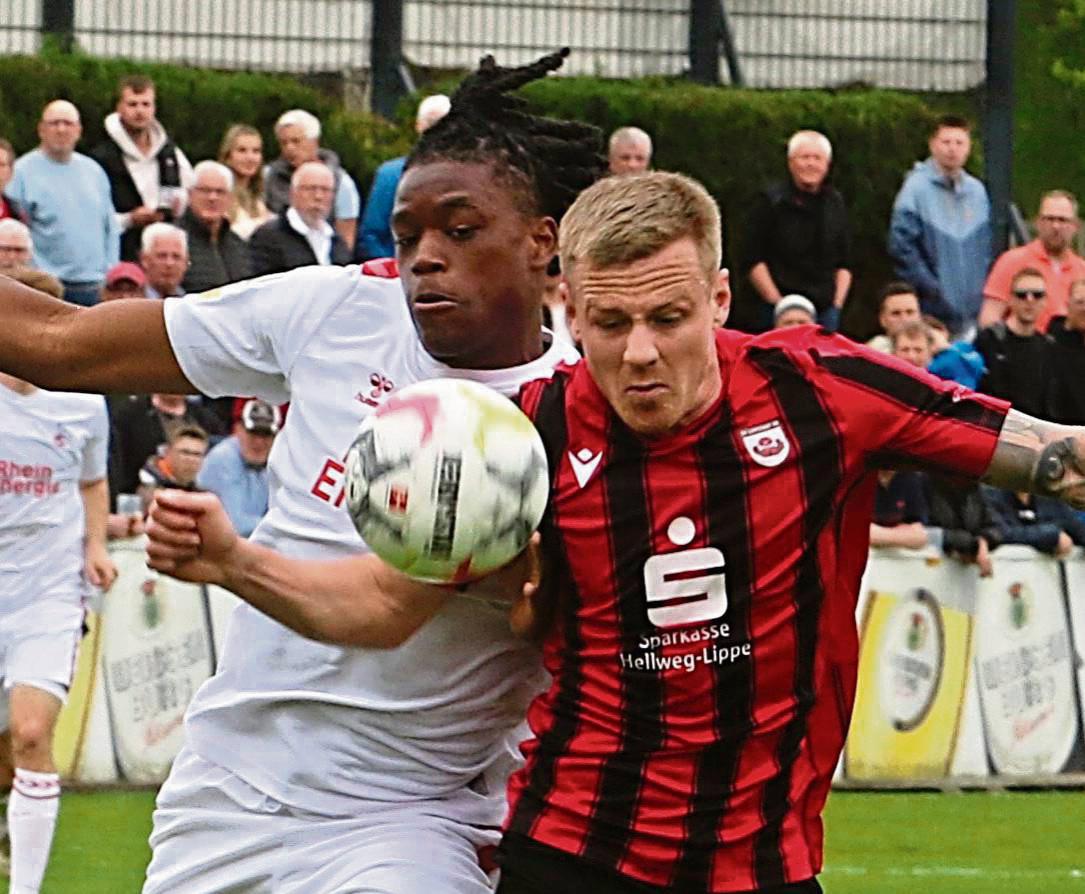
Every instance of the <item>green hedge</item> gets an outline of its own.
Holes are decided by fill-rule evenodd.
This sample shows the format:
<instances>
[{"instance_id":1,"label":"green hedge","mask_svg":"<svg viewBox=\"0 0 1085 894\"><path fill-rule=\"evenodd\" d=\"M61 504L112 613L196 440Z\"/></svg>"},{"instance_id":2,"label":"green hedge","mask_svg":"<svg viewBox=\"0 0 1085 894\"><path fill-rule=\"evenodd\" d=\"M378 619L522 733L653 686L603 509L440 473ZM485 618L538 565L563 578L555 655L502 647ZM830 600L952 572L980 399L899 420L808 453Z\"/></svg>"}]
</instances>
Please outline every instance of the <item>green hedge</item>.
<instances>
[{"instance_id":1,"label":"green hedge","mask_svg":"<svg viewBox=\"0 0 1085 894\"><path fill-rule=\"evenodd\" d=\"M1085 154L1082 150L1082 134L1085 125L1085 28L1081 27L1084 6L1076 0L1022 0L1018 5L1018 39L1015 57L1016 94L1015 117L1014 198L1029 218L1036 212L1040 195L1051 189L1068 189L1085 200Z\"/></svg>"},{"instance_id":2,"label":"green hedge","mask_svg":"<svg viewBox=\"0 0 1085 894\"><path fill-rule=\"evenodd\" d=\"M905 171L926 154L926 136L934 112L918 97L883 91L757 91L707 88L673 80L608 81L591 78L553 78L527 87L528 100L546 113L592 121L608 132L624 124L637 124L654 136L657 167L685 172L703 181L724 209L728 261L734 270L748 200L762 184L785 175L786 138L798 128L815 128L827 134L837 150L832 178L849 203L855 235L856 283L845 321L849 330L863 336L872 325L871 297L891 273L884 246L891 204ZM291 77L214 71L47 53L38 56L0 58L0 130L22 152L36 144L35 126L44 103L59 96L72 100L83 113L86 146L102 139L102 120L112 109L116 83L123 74L138 71L156 79L160 119L194 161L215 155L222 133L234 122L245 122L260 128L273 154L272 126L277 116L290 106L310 109L324 121L324 143L336 151L364 190L379 162L407 151L412 139L408 121L390 123L371 115L344 112L333 98Z\"/></svg>"}]
</instances>

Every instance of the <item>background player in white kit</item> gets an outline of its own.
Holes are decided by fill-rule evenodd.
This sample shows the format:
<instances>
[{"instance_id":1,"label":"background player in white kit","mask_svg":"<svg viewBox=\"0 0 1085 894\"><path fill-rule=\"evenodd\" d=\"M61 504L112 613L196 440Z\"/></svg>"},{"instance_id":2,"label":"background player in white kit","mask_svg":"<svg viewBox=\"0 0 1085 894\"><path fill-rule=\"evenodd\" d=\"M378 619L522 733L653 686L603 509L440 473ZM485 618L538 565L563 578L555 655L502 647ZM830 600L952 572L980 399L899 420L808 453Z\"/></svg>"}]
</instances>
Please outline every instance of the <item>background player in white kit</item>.
<instances>
[{"instance_id":1,"label":"background player in white kit","mask_svg":"<svg viewBox=\"0 0 1085 894\"><path fill-rule=\"evenodd\" d=\"M292 408L269 458L270 510L252 538L294 557L334 559L364 551L343 504L342 460L361 419L399 386L437 376L471 377L507 394L576 355L539 328L546 269L556 250L556 221L579 191L603 171L600 133L587 125L534 118L507 92L561 65L560 53L522 69L500 70L489 61L456 92L449 115L423 135L407 163L393 212L402 282L362 275L357 268L308 268L178 300L113 302L82 311L0 284L9 324L0 333L0 366L43 383L99 391L202 391L211 395L251 394ZM402 646L392 649L339 648L307 640L246 604L233 616L219 672L196 695L186 720L186 745L158 799L146 894L205 892L358 892L478 894L490 888L477 851L497 842L511 753L505 742L542 680L537 654L510 633L507 613L482 600L453 599ZM373 557L371 578L357 584L364 597L379 601L386 588L428 590L435 601L448 594L407 581ZM334 607L314 603L303 617L279 617L297 629L316 629ZM258 587L264 568L256 566L226 585L241 590ZM392 613L405 601L388 598Z\"/></svg>"},{"instance_id":2,"label":"background player in white kit","mask_svg":"<svg viewBox=\"0 0 1085 894\"><path fill-rule=\"evenodd\" d=\"M48 859L58 811L60 784L52 758L53 729L70 685L82 632L84 581L107 590L117 575L105 546L109 499L106 472L109 424L103 397L45 391L19 379L0 373L0 672L3 682L0 698L0 727L6 731L1 749L9 751L14 773L7 813L11 847L11 894L30 894L39 890Z\"/></svg>"}]
</instances>

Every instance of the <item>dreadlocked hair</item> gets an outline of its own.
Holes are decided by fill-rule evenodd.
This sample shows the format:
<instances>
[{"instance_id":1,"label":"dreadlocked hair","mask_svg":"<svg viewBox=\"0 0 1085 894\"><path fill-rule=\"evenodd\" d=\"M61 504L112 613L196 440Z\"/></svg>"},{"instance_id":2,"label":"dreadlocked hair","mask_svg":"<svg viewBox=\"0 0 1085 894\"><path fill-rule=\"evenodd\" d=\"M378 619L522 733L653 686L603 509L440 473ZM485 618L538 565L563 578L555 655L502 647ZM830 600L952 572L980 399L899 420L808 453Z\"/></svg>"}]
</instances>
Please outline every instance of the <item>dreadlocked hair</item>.
<instances>
[{"instance_id":1,"label":"dreadlocked hair","mask_svg":"<svg viewBox=\"0 0 1085 894\"><path fill-rule=\"evenodd\" d=\"M423 133L406 162L405 168L428 162L443 160L492 164L520 185L532 211L559 220L578 194L602 175L607 163L601 152L604 137L598 127L580 122L554 119L530 114L526 101L510 92L559 68L570 51L565 47L530 64L512 68L499 67L489 54L481 60L479 68L465 79L452 96L450 113Z\"/></svg>"}]
</instances>

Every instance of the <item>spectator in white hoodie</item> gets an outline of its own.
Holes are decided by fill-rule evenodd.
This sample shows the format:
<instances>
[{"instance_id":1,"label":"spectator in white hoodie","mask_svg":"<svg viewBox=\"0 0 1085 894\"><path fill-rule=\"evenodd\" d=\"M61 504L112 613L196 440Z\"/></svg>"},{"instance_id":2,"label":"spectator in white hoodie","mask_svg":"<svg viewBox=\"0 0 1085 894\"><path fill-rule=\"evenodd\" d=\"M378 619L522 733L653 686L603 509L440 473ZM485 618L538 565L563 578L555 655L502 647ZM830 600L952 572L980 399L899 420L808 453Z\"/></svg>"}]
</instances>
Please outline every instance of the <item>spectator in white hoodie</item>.
<instances>
[{"instance_id":1,"label":"spectator in white hoodie","mask_svg":"<svg viewBox=\"0 0 1085 894\"><path fill-rule=\"evenodd\" d=\"M187 191L194 182L192 166L184 154L173 142L156 118L156 95L153 81L146 76L132 75L122 79L119 86L116 111L107 116L104 123L108 138L90 153L106 171L111 185L113 201L122 235L121 256L123 260L138 261L142 229L151 223L175 220L184 211Z\"/></svg>"}]
</instances>

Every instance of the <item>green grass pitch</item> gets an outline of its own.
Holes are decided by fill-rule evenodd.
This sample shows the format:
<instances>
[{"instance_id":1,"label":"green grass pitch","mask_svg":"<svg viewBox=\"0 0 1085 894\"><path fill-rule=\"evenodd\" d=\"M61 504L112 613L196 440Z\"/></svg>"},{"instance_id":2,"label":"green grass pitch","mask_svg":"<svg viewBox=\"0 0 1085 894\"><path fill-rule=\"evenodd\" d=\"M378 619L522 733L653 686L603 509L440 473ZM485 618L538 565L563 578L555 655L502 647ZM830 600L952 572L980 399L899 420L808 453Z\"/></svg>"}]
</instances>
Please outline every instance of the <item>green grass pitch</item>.
<instances>
[{"instance_id":1,"label":"green grass pitch","mask_svg":"<svg viewBox=\"0 0 1085 894\"><path fill-rule=\"evenodd\" d=\"M1017 894L1032 892L1047 894L1085 894L1085 792L1057 792L937 794L929 793L833 793L827 813L827 864L822 879L827 894ZM66 793L62 803L60 822L43 894L138 894L149 853L146 843L154 797L150 792Z\"/></svg>"}]
</instances>

